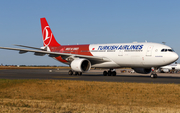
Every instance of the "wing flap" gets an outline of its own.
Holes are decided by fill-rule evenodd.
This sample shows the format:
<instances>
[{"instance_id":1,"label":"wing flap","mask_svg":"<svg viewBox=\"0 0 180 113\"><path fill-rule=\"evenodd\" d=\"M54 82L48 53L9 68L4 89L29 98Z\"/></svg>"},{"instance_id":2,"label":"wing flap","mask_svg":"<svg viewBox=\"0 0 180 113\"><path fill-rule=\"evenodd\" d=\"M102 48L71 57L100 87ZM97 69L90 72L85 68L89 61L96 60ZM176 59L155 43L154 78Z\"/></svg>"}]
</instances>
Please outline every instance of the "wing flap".
<instances>
[{"instance_id":1,"label":"wing flap","mask_svg":"<svg viewBox=\"0 0 180 113\"><path fill-rule=\"evenodd\" d=\"M28 52L26 51L20 50L19 53L19 54L23 54Z\"/></svg>"},{"instance_id":2,"label":"wing flap","mask_svg":"<svg viewBox=\"0 0 180 113\"><path fill-rule=\"evenodd\" d=\"M42 56L47 55L45 53L35 52L34 51L34 55L38 56Z\"/></svg>"},{"instance_id":3,"label":"wing flap","mask_svg":"<svg viewBox=\"0 0 180 113\"><path fill-rule=\"evenodd\" d=\"M57 57L61 55L54 54L50 54L47 56L52 57Z\"/></svg>"}]
</instances>

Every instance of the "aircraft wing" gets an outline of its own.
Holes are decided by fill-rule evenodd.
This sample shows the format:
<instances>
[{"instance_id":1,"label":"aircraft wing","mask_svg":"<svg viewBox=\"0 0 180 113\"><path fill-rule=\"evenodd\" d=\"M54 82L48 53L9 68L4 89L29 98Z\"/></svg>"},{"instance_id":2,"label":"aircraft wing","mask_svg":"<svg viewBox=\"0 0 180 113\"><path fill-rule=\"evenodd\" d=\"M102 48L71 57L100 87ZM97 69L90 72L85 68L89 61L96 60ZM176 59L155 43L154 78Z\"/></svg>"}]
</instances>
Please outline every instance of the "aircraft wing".
<instances>
[{"instance_id":1,"label":"aircraft wing","mask_svg":"<svg viewBox=\"0 0 180 113\"><path fill-rule=\"evenodd\" d=\"M28 48L40 50L46 50L44 49L43 49L35 47L28 46L20 45L15 45L17 44L13 45L16 46Z\"/></svg>"},{"instance_id":2,"label":"aircraft wing","mask_svg":"<svg viewBox=\"0 0 180 113\"><path fill-rule=\"evenodd\" d=\"M56 57L60 56L65 59L68 58L74 59L75 58L85 58L93 62L93 64L105 62L111 62L111 60L105 57L93 56L81 55L75 54L65 53L53 52L41 50L32 50L26 49L14 48L4 47L0 47L0 49L14 50L19 51L20 55L21 54L29 52L34 52L34 55L41 56L43 56L47 54L50 56L48 57Z\"/></svg>"}]
</instances>

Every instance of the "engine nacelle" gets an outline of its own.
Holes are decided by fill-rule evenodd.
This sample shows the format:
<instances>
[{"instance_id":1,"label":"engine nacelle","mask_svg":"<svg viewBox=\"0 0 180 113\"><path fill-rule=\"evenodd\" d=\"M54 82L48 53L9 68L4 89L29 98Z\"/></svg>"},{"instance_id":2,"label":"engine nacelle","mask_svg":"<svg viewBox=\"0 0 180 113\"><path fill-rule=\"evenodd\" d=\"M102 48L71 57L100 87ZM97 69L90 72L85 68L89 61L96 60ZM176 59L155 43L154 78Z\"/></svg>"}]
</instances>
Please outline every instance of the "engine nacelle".
<instances>
[{"instance_id":1,"label":"engine nacelle","mask_svg":"<svg viewBox=\"0 0 180 113\"><path fill-rule=\"evenodd\" d=\"M165 68L160 70L162 71L160 72L162 72L166 73L170 71L169 69Z\"/></svg>"},{"instance_id":2,"label":"engine nacelle","mask_svg":"<svg viewBox=\"0 0 180 113\"><path fill-rule=\"evenodd\" d=\"M82 72L86 72L90 70L91 66L91 62L90 61L86 59L80 59L82 58L78 59L74 59L71 63L71 67L73 71Z\"/></svg>"},{"instance_id":3,"label":"engine nacelle","mask_svg":"<svg viewBox=\"0 0 180 113\"><path fill-rule=\"evenodd\" d=\"M151 68L133 68L133 69L136 73L147 74L151 72L152 71Z\"/></svg>"}]
</instances>

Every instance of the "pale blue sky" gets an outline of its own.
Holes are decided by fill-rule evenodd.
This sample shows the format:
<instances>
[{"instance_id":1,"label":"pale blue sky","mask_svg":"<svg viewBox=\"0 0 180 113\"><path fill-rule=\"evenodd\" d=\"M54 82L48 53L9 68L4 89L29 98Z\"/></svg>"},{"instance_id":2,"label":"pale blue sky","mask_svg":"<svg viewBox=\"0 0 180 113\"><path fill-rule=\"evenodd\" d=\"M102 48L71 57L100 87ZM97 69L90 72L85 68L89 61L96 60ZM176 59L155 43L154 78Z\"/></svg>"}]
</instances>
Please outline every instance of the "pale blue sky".
<instances>
[{"instance_id":1,"label":"pale blue sky","mask_svg":"<svg viewBox=\"0 0 180 113\"><path fill-rule=\"evenodd\" d=\"M149 42L155 42L159 43L166 42L166 46L167 45L173 48L180 56L180 1L178 0L68 0L31 0L27 1L23 0L5 0L0 2L0 46L7 47L14 47L13 44L21 44L30 46L41 47L42 45L42 39L40 21L40 17L46 17L55 37L59 43L63 45L68 44L86 44L91 43L95 44L100 43L125 43L137 41L139 42L143 42L146 40ZM47 56L42 57L34 56L33 53L29 53L20 55L17 51L4 50L0 50L0 63L7 64L22 65L20 64L31 65L61 65L63 64ZM180 60L177 61L180 63Z\"/></svg>"}]
</instances>

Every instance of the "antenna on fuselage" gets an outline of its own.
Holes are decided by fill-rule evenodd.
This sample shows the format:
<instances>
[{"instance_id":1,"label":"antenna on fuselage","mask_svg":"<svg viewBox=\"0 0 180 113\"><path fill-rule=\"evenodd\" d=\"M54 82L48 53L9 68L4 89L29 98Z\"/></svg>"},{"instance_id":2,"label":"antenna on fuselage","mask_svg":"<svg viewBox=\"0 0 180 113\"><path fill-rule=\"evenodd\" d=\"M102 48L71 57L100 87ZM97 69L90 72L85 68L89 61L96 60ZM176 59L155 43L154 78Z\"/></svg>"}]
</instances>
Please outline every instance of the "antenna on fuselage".
<instances>
[{"instance_id":1,"label":"antenna on fuselage","mask_svg":"<svg viewBox=\"0 0 180 113\"><path fill-rule=\"evenodd\" d=\"M161 42L165 45L166 45L166 42Z\"/></svg>"}]
</instances>

